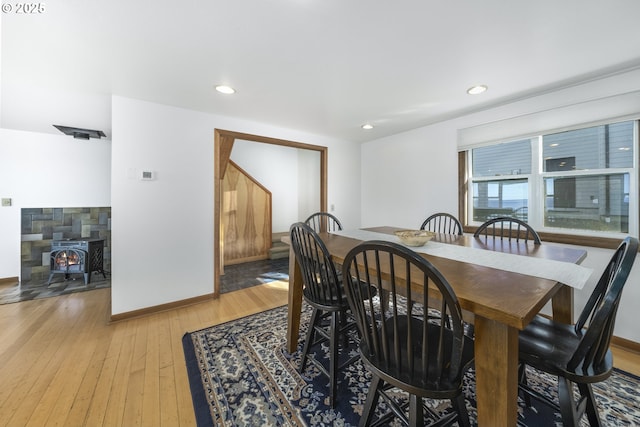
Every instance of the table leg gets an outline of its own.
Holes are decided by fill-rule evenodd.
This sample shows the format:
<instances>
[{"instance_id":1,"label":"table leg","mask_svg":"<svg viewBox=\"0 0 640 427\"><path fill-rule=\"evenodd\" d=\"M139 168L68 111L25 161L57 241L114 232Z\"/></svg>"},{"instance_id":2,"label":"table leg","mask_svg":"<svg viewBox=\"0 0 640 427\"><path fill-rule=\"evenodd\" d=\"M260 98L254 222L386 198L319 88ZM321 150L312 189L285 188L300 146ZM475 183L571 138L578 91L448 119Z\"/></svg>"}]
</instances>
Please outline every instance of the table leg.
<instances>
[{"instance_id":1,"label":"table leg","mask_svg":"<svg viewBox=\"0 0 640 427\"><path fill-rule=\"evenodd\" d=\"M555 321L567 324L573 324L574 300L574 295L573 288L569 286L563 285L552 298L552 307L553 319Z\"/></svg>"},{"instance_id":2,"label":"table leg","mask_svg":"<svg viewBox=\"0 0 640 427\"><path fill-rule=\"evenodd\" d=\"M302 292L303 288L301 271L295 257L292 245L290 246L289 257L289 277L288 300L288 313L287 336L287 351L291 353L295 352L297 348L300 324L300 317L302 306Z\"/></svg>"},{"instance_id":3,"label":"table leg","mask_svg":"<svg viewBox=\"0 0 640 427\"><path fill-rule=\"evenodd\" d=\"M517 329L496 321L477 316L475 320L475 353L476 389L478 420L478 426L503 427L512 427L516 425L517 419L517 391L518 333Z\"/></svg>"}]
</instances>

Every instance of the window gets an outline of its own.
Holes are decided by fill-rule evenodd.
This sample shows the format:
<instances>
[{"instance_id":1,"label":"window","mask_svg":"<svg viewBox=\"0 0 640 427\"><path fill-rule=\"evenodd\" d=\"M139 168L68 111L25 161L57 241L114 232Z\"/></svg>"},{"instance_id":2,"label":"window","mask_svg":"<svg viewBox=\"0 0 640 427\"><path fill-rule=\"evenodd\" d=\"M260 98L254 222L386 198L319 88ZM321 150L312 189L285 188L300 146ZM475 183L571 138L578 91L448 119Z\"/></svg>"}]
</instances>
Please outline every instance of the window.
<instances>
[{"instance_id":1,"label":"window","mask_svg":"<svg viewBox=\"0 0 640 427\"><path fill-rule=\"evenodd\" d=\"M637 170L634 153L637 149L638 132L636 120L595 126L478 147L469 151L468 223L477 224L498 216L512 216L526 221L539 231L554 233L610 236L614 237L629 233L637 236L638 198L629 196L637 193Z\"/></svg>"},{"instance_id":2,"label":"window","mask_svg":"<svg viewBox=\"0 0 640 427\"><path fill-rule=\"evenodd\" d=\"M481 222L499 216L515 216L517 211L521 213L528 207L529 191L529 181L527 177L531 174L532 142L528 139L508 143L488 146L473 150L472 173L473 179L473 212L472 217L474 221Z\"/></svg>"}]
</instances>

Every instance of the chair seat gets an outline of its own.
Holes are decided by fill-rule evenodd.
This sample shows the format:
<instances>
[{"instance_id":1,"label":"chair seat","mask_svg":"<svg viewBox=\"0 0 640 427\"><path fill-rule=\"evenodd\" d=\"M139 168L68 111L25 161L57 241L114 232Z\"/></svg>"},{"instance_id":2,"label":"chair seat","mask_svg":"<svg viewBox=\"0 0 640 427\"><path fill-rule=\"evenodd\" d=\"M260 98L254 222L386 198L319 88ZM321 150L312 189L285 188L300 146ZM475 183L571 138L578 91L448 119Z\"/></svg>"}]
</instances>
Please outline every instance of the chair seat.
<instances>
[{"instance_id":1,"label":"chair seat","mask_svg":"<svg viewBox=\"0 0 640 427\"><path fill-rule=\"evenodd\" d=\"M306 301L313 307L327 311L340 311L349 308L347 297L344 291L344 287L341 273L340 271L337 275L339 282L339 287L342 292L340 296L334 295L331 300L320 301L311 294L311 290L307 287L303 288L303 295ZM372 297L377 296L377 289L363 282L359 282L363 293L369 292L366 294Z\"/></svg>"},{"instance_id":2,"label":"chair seat","mask_svg":"<svg viewBox=\"0 0 640 427\"><path fill-rule=\"evenodd\" d=\"M320 301L312 295L310 291L305 288L303 290L303 296L306 301L313 307L327 311L340 311L348 308L348 302L345 295L334 295L331 299L327 299Z\"/></svg>"},{"instance_id":3,"label":"chair seat","mask_svg":"<svg viewBox=\"0 0 640 427\"><path fill-rule=\"evenodd\" d=\"M370 297L373 297L377 295L377 288L368 284L364 282L360 281L359 283L361 291L363 295L370 295ZM337 272L337 276L340 282L340 286L343 291L344 291L344 283L342 274L342 270L338 270ZM346 292L345 294L345 299L346 297Z\"/></svg>"},{"instance_id":4,"label":"chair seat","mask_svg":"<svg viewBox=\"0 0 640 427\"><path fill-rule=\"evenodd\" d=\"M422 342L422 319L413 317L411 319L413 335L411 356L413 357L415 365L413 369L409 369L406 349L402 348L402 358L401 363L392 357L385 361L377 359L367 347L366 343L362 341L360 346L362 358L366 366L379 376L386 382L404 388L419 396L441 399L447 399L459 395L462 382L460 377L472 363L474 356L473 338L463 336L464 344L461 364L464 368L453 377L449 379L449 372L439 374L435 372L439 364L428 362L426 374L420 364L419 356L421 352ZM429 350L428 359L435 359L437 351L440 325L430 323L428 327ZM401 342L407 342L408 330L408 324L407 317L401 317L397 319L399 333L402 337ZM446 349L452 348L453 335L450 330L445 328L443 344ZM392 319L386 321L389 333L387 339L391 349L394 341ZM450 354L444 354L444 360L450 359Z\"/></svg>"},{"instance_id":5,"label":"chair seat","mask_svg":"<svg viewBox=\"0 0 640 427\"><path fill-rule=\"evenodd\" d=\"M583 334L576 333L574 326L557 322L542 316L536 316L524 330L520 331L519 338L519 354L520 360L528 365L554 375L565 377L576 383L593 383L602 381L610 376L613 368L612 356L609 350L601 363L597 366L590 365L585 367L581 365L574 370L567 369L570 360L573 356Z\"/></svg>"}]
</instances>

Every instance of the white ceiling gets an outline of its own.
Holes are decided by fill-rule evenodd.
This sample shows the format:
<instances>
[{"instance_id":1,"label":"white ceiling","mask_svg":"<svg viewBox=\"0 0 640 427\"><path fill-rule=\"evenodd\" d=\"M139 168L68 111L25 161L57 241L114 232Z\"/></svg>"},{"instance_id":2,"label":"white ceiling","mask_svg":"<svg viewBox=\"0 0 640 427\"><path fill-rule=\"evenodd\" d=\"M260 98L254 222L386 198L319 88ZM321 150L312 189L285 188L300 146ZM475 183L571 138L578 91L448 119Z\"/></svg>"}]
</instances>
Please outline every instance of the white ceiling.
<instances>
[{"instance_id":1,"label":"white ceiling","mask_svg":"<svg viewBox=\"0 0 640 427\"><path fill-rule=\"evenodd\" d=\"M68 0L44 2L45 12L32 14L2 13L1 127L56 133L53 124L101 129L111 136L110 101L112 94L250 120L353 141L371 140L593 78L598 75L640 66L640 1L636 0L417 0L413 1L353 0L184 0L180 1ZM228 84L237 89L236 95L227 96L214 92L215 84ZM466 89L475 84L489 85L488 92L477 96L466 95ZM377 126L368 132L359 128L366 121Z\"/></svg>"}]
</instances>

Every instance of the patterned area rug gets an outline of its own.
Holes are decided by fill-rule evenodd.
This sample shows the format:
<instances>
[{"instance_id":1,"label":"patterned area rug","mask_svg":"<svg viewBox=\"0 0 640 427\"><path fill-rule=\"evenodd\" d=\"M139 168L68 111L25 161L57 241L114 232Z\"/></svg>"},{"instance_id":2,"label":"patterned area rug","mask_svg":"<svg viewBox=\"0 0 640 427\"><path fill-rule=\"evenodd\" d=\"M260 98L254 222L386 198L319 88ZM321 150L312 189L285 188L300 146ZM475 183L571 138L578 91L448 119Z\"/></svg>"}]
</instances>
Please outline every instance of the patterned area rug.
<instances>
[{"instance_id":1,"label":"patterned area rug","mask_svg":"<svg viewBox=\"0 0 640 427\"><path fill-rule=\"evenodd\" d=\"M328 380L310 365L302 375L297 371L303 340L299 341L297 353L290 354L285 350L286 338L287 310L286 306L183 335L183 344L198 427L214 426L352 426L358 424L370 378L363 366L357 361L341 372L338 389L338 402L334 410L327 406ZM640 426L640 397L637 392L640 378L617 370L607 381L594 386L603 424L609 426ZM541 426L561 426L560 417L547 406L534 400L531 409L519 401L518 425ZM544 391L551 398L556 398L556 387L553 379L545 374L531 370L528 374L530 384ZM473 371L466 376L464 391L472 424L476 426L476 418ZM450 411L449 402L437 402L430 408L437 413ZM301 330L306 330L311 310L305 306L301 318ZM341 357L347 357L357 350L353 348L342 352ZM377 416L387 412L381 404ZM583 416L582 425L588 426L587 419ZM398 391L397 398L401 400L405 396ZM321 355L327 348L316 348Z\"/></svg>"}]
</instances>

